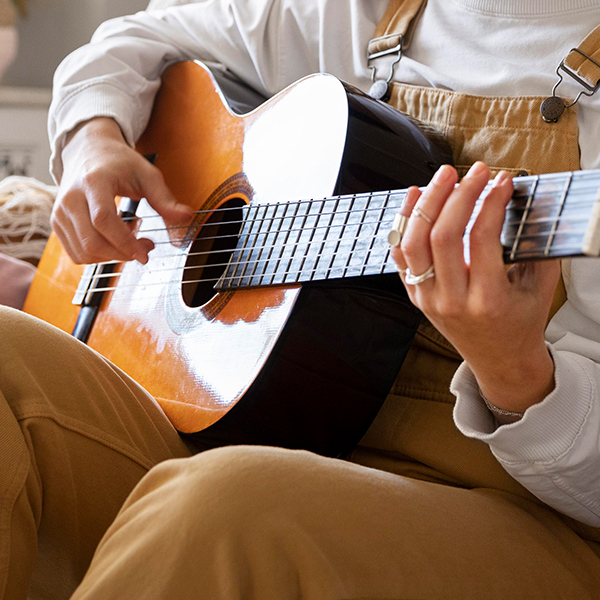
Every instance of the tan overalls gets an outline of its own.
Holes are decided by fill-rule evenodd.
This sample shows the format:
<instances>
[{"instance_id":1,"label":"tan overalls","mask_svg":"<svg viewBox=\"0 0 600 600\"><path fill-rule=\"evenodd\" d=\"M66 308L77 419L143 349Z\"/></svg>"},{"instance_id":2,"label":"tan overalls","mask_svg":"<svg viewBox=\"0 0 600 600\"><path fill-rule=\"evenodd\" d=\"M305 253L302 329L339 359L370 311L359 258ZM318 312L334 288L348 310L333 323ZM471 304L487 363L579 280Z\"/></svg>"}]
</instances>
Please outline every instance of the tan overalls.
<instances>
[{"instance_id":1,"label":"tan overalls","mask_svg":"<svg viewBox=\"0 0 600 600\"><path fill-rule=\"evenodd\" d=\"M195 599L324 600L359 599L567 599L600 598L600 533L570 521L542 504L505 473L484 444L463 437L452 424L453 399L447 387L459 360L453 348L430 326L423 326L398 380L378 417L349 461L327 459L304 452L254 447L217 449L184 459L191 454L153 401L131 380L72 338L13 310L1 309L0 322L0 599L24 599L32 576L29 598L67 598L81 581L102 535L108 530L74 599ZM498 168L535 173L579 168L576 106L566 111L558 123L544 124L539 115L540 98L483 98L445 91L393 84L391 103L443 131L453 146L456 163L462 171L479 158ZM393 1L377 33L407 31L422 2Z\"/></svg>"}]
</instances>

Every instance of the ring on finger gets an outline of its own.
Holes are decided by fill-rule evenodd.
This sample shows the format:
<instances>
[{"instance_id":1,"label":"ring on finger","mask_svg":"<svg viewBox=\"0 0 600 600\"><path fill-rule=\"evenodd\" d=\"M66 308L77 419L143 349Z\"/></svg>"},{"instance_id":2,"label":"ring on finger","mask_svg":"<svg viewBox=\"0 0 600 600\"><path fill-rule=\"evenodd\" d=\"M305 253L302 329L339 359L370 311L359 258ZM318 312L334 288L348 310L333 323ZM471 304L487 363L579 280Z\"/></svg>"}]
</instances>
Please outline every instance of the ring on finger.
<instances>
[{"instance_id":1,"label":"ring on finger","mask_svg":"<svg viewBox=\"0 0 600 600\"><path fill-rule=\"evenodd\" d=\"M404 275L405 279L404 280L407 285L417 285L431 278L435 277L434 265L432 263L429 268L423 273L419 275L413 274L409 268L406 269Z\"/></svg>"},{"instance_id":2,"label":"ring on finger","mask_svg":"<svg viewBox=\"0 0 600 600\"><path fill-rule=\"evenodd\" d=\"M418 208L419 207L415 207L412 212L415 216L419 217L426 221L428 224L433 225L434 223L433 219L426 214L423 210Z\"/></svg>"},{"instance_id":3,"label":"ring on finger","mask_svg":"<svg viewBox=\"0 0 600 600\"><path fill-rule=\"evenodd\" d=\"M392 227L388 234L388 242L390 246L395 247L399 246L407 226L408 221L408 217L404 216L399 213L396 213Z\"/></svg>"}]
</instances>

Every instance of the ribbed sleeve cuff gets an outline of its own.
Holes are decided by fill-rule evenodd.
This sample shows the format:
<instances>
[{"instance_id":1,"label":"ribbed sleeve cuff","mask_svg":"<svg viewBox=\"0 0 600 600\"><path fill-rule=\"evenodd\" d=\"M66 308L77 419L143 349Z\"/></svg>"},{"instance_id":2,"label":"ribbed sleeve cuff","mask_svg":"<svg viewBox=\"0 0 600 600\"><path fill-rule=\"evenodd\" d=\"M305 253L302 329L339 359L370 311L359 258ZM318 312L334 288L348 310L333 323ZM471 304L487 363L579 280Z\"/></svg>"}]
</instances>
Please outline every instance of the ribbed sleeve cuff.
<instances>
[{"instance_id":1,"label":"ribbed sleeve cuff","mask_svg":"<svg viewBox=\"0 0 600 600\"><path fill-rule=\"evenodd\" d=\"M109 117L114 119L119 125L128 144L133 147L137 136L141 133L143 126L139 121L139 117L136 113L134 100L120 89L110 83L102 82L95 82L82 87L64 97L59 103L54 102L50 110L49 135L52 153L50 160L50 172L57 184L62 176L63 170L61 155L67 133L81 123L96 117Z\"/></svg>"},{"instance_id":2,"label":"ribbed sleeve cuff","mask_svg":"<svg viewBox=\"0 0 600 600\"><path fill-rule=\"evenodd\" d=\"M591 409L596 386L587 370L594 367L592 361L569 352L557 352L549 345L555 366L555 389L541 402L529 408L522 419L515 423L498 426L492 414L481 400L476 379L465 362L457 370L450 389L458 397L453 414L457 428L465 435L488 443L495 456L506 464L530 462L548 462L557 460L568 451L579 434Z\"/></svg>"}]
</instances>

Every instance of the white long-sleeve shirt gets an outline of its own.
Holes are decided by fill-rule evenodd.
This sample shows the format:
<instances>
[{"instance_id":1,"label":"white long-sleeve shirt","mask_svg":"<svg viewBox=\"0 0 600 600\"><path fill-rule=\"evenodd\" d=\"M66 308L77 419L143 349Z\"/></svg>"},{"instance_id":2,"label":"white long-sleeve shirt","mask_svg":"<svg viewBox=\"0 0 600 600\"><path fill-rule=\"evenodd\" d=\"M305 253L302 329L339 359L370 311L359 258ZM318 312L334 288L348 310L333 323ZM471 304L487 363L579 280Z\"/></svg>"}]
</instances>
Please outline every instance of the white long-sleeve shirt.
<instances>
[{"instance_id":1,"label":"white long-sleeve shirt","mask_svg":"<svg viewBox=\"0 0 600 600\"><path fill-rule=\"evenodd\" d=\"M195 58L220 65L268 97L304 75L319 71L329 72L366 91L371 83L365 51L389 0L202 0L193 4L111 20L99 28L90 44L69 55L57 70L49 126L53 152L50 168L57 179L61 176L60 150L66 133L79 123L95 116L110 116L119 123L129 143L133 144L146 126L161 73L169 63ZM465 364L458 370L451 387L457 398L454 421L463 433L487 442L505 470L547 504L587 524L600 528L600 260L580 259L566 262L563 268L568 300L548 326L547 337L555 363L556 389L541 403L530 408L520 422L498 427L480 399L474 377ZM600 22L600 0L429 0L411 44L395 71L395 80L486 96L550 95L557 78L555 70L561 59ZM581 98L579 110L579 140L582 168L600 168L600 95ZM573 97L579 88L567 80L558 88L558 95Z\"/></svg>"}]
</instances>

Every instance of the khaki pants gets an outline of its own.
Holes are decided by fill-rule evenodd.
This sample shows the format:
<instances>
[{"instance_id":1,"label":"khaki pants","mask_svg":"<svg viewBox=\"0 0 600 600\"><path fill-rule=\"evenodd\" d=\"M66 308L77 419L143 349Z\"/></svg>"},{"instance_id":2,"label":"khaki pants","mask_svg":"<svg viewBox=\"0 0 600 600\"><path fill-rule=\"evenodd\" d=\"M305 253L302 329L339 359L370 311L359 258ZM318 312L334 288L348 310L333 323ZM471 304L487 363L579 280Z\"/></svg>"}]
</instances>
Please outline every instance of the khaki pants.
<instances>
[{"instance_id":1,"label":"khaki pants","mask_svg":"<svg viewBox=\"0 0 600 600\"><path fill-rule=\"evenodd\" d=\"M68 598L83 578L73 598L116 599L256 598L262 600L308 599L527 598L600 598L600 556L551 511L526 499L490 489L470 490L417 480L303 452L259 447L234 447L208 451L193 457L149 395L121 372L71 337L16 311L0 308L0 598L14 600L29 598Z\"/></svg>"}]
</instances>

